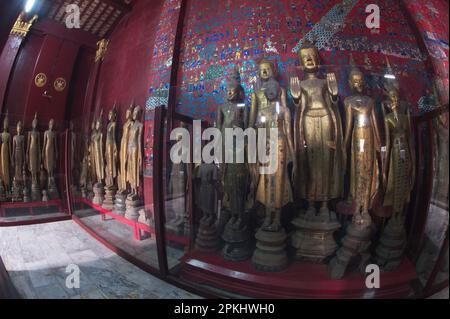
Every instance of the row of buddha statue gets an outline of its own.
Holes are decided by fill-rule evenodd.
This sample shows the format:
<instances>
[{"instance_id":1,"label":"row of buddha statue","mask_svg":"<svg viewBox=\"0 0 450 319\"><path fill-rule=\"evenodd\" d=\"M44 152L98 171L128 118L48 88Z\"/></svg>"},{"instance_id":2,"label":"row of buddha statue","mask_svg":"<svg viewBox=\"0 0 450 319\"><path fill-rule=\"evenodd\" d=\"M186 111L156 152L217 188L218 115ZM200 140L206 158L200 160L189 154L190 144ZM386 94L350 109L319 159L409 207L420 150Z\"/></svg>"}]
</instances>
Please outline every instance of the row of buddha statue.
<instances>
[{"instance_id":1,"label":"row of buddha statue","mask_svg":"<svg viewBox=\"0 0 450 319\"><path fill-rule=\"evenodd\" d=\"M12 138L9 132L9 119L8 112L6 112L3 123L3 130L0 134L0 201L11 201L15 202L22 201L26 202L37 201L46 201L50 199L57 199L59 196L55 179L55 172L57 168L58 154L58 145L57 134L54 129L55 124L53 119L49 120L48 130L44 131L42 149L41 146L41 134L38 130L38 118L36 113L32 122L32 129L27 133L27 138L23 133L23 125L22 121L18 121L16 127L16 134ZM29 176L31 177L31 192L28 184Z\"/></svg>"},{"instance_id":2,"label":"row of buddha statue","mask_svg":"<svg viewBox=\"0 0 450 319\"><path fill-rule=\"evenodd\" d=\"M132 104L126 112L120 144L118 148L116 131L117 123L117 111L115 107L109 112L105 139L102 126L103 121L102 110L99 117L93 121L89 138L85 140L79 183L83 197L92 199L93 203L133 220L137 220L139 216L138 212L142 206L142 194L141 183L143 150L142 149L143 123L140 121L143 113L142 107ZM88 194L93 190L93 197Z\"/></svg>"},{"instance_id":3,"label":"row of buddha statue","mask_svg":"<svg viewBox=\"0 0 450 319\"><path fill-rule=\"evenodd\" d=\"M287 105L287 90L278 83L275 64L266 58L259 63L259 76L261 87L252 94L249 115L241 106L245 98L238 74L228 82L226 102L218 108L216 126L223 131L227 128L278 128L277 156L278 168L274 174L260 174L259 168L268 164L202 164L196 169L200 183L196 205L203 213L196 239L197 249L204 251L218 250L220 236L225 244L222 250L223 258L236 261L251 258L253 266L259 271L280 271L288 265L288 246L297 260L326 263L331 277L339 280L354 265L353 261L358 259L358 266L363 272L368 263L374 261L385 270L395 270L401 262L406 241L404 228L405 210L414 184L415 160L412 129L408 107L400 100L398 81L386 81L387 99L382 103L385 139L381 139L382 131L376 112L376 101L365 93L365 76L351 58L351 68L347 83L353 93L344 99L345 123L340 116L338 82L334 73L329 73L322 79L319 73L320 55L313 43L305 42L299 51L299 59L305 74L303 81L293 76L289 82L289 90L296 106L293 115ZM224 195L222 211L228 211L231 216L223 229L218 230L217 209L213 199L217 189L222 189ZM389 219L372 251L373 219L378 209ZM297 205L296 216L290 221L289 234L281 219L282 208L295 201L299 199L304 205ZM254 234L249 226L249 208L262 206L262 219ZM338 246L334 233L345 225L336 216L352 215ZM267 143L267 155L273 145ZM256 239L256 248L250 245Z\"/></svg>"}]
</instances>

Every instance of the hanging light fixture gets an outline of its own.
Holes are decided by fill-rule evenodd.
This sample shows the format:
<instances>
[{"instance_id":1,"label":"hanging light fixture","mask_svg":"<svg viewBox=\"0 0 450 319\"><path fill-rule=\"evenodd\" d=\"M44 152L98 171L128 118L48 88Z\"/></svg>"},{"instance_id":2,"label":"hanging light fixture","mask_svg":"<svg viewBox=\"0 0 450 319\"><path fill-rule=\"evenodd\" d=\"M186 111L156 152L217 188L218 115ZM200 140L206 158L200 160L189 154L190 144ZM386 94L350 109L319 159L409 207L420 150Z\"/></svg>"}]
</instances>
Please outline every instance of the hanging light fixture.
<instances>
[{"instance_id":1,"label":"hanging light fixture","mask_svg":"<svg viewBox=\"0 0 450 319\"><path fill-rule=\"evenodd\" d=\"M36 1L34 0L27 0L26 4L25 5L25 12L28 13L32 11L30 10L32 10L34 6Z\"/></svg>"}]
</instances>

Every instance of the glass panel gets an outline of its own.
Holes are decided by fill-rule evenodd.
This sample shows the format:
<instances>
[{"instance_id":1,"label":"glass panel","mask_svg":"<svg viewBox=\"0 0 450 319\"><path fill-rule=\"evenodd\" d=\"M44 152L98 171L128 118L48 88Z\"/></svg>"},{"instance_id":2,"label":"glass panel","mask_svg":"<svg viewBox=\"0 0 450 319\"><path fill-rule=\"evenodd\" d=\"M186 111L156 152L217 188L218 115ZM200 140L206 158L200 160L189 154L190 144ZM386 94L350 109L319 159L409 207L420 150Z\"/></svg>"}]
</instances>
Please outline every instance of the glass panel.
<instances>
[{"instance_id":1,"label":"glass panel","mask_svg":"<svg viewBox=\"0 0 450 319\"><path fill-rule=\"evenodd\" d=\"M173 136L167 136L167 130L164 131L164 137L166 141L171 138L174 138L165 144L164 155L164 186L165 220L165 235L167 259L169 270L175 269L185 255L190 249L190 242L193 230L191 230L190 193L191 181L191 170L192 164L185 162L186 158L191 156L190 150L185 148L175 151L171 155L171 150L184 141L190 141L190 134L192 127L189 123L185 123L178 121L174 121L173 130Z\"/></svg>"},{"instance_id":2,"label":"glass panel","mask_svg":"<svg viewBox=\"0 0 450 319\"><path fill-rule=\"evenodd\" d=\"M86 119L75 120L72 144L74 151L71 158L72 165L72 185L73 211L75 217L98 236L106 240L110 244L125 253L133 261L143 263L157 269L159 267L157 254L153 216L153 198L151 189L152 181L152 154L149 148L152 143L153 130L152 121L152 114L143 115L143 109L135 105L130 106L117 106L108 110L108 118L100 117L96 114L89 128Z\"/></svg>"},{"instance_id":3,"label":"glass panel","mask_svg":"<svg viewBox=\"0 0 450 319\"><path fill-rule=\"evenodd\" d=\"M27 117L25 123L21 116L13 113L1 114L2 124L1 141L0 198L0 224L6 224L12 222L27 222L68 216L65 167L66 130L69 126L64 122L60 123L48 118Z\"/></svg>"},{"instance_id":4,"label":"glass panel","mask_svg":"<svg viewBox=\"0 0 450 319\"><path fill-rule=\"evenodd\" d=\"M449 139L449 116L447 112L433 120L433 144L434 148L433 159L433 186L430 204L425 229L423 245L420 255L417 262L417 269L421 283L425 286L435 266L443 245L448 230L449 216L449 182L448 178L449 170L449 151L448 147ZM443 264L440 268L434 283L439 283L448 278L448 251Z\"/></svg>"}]
</instances>

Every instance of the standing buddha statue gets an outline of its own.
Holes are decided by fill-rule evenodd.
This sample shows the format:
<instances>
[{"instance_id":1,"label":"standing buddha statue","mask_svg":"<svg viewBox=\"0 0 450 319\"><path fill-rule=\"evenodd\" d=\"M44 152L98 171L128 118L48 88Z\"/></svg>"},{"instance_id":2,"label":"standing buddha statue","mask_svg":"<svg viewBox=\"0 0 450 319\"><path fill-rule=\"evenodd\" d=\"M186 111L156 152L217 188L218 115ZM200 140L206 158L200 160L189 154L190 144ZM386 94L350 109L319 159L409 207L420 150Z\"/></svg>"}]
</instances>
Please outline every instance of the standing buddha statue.
<instances>
[{"instance_id":1,"label":"standing buddha statue","mask_svg":"<svg viewBox=\"0 0 450 319\"><path fill-rule=\"evenodd\" d=\"M103 208L110 210L112 210L114 206L114 197L116 189L115 183L115 179L117 176L117 157L116 130L116 123L117 113L115 105L112 110L109 111L108 118L109 122L107 126L105 148L106 170L106 177L105 181L106 185L105 192L105 199L103 203Z\"/></svg>"},{"instance_id":2,"label":"standing buddha statue","mask_svg":"<svg viewBox=\"0 0 450 319\"><path fill-rule=\"evenodd\" d=\"M11 139L9 131L8 133L9 127L9 123L8 112L6 112L3 124L3 131L0 135L1 148L0 149L0 176L3 183L5 193L9 193L11 189L10 163L11 155Z\"/></svg>"},{"instance_id":3,"label":"standing buddha statue","mask_svg":"<svg viewBox=\"0 0 450 319\"><path fill-rule=\"evenodd\" d=\"M56 186L55 178L54 174L57 166L58 154L57 138L56 133L54 130L54 120L50 118L48 129L44 134L43 147L42 151L44 168L46 170L48 179L47 183L48 187L48 194L51 199L55 199L59 197L58 192Z\"/></svg>"},{"instance_id":4,"label":"standing buddha statue","mask_svg":"<svg viewBox=\"0 0 450 319\"><path fill-rule=\"evenodd\" d=\"M92 136L93 142L92 148L94 165L95 171L96 183L94 186L94 197L93 202L97 205L102 205L103 201L104 191L104 185L103 183L105 174L104 151L102 126L103 118L103 110L101 110L100 114L95 123L95 131Z\"/></svg>"},{"instance_id":5,"label":"standing buddha statue","mask_svg":"<svg viewBox=\"0 0 450 319\"><path fill-rule=\"evenodd\" d=\"M245 161L245 145L243 149L237 149L237 144L234 140L229 146L233 149L226 149L227 146L224 140L223 147L224 153L228 153L232 155L233 163L227 163L224 160L220 170L221 174L220 179L223 186L224 194L229 204L227 208L231 217L226 224L222 237L225 242L222 254L225 259L236 261L246 260L251 254L249 245L250 241L250 235L245 217L245 206L249 183L249 174L247 165ZM245 93L241 83L240 75L238 70L237 70L228 81L227 85L226 102L218 107L217 116L217 127L226 139L226 129L233 131L236 128L245 129L244 118L244 107ZM236 160L242 155L244 162L240 163Z\"/></svg>"},{"instance_id":6,"label":"standing buddha statue","mask_svg":"<svg viewBox=\"0 0 450 319\"><path fill-rule=\"evenodd\" d=\"M376 262L386 271L390 271L396 269L400 264L403 253L406 243L406 233L404 228L405 216L404 212L406 206L410 199L411 192L414 186L415 176L415 159L413 137L410 114L407 104L400 101L398 83L394 82L388 82L386 86L388 96L388 100L383 103L383 107L391 111L384 116L386 149L386 157L383 163L383 207L392 207L392 214L386 226L382 229L379 243L376 249Z\"/></svg>"},{"instance_id":7,"label":"standing buddha statue","mask_svg":"<svg viewBox=\"0 0 450 319\"><path fill-rule=\"evenodd\" d=\"M133 111L133 123L129 130L129 135L127 147L127 179L130 184L131 192L127 197L126 204L126 218L133 220L137 220L139 217L138 210L141 205L140 191L142 168L142 156L143 158L142 147L143 125L140 121L143 112L141 106L136 106Z\"/></svg>"},{"instance_id":8,"label":"standing buddha statue","mask_svg":"<svg viewBox=\"0 0 450 319\"><path fill-rule=\"evenodd\" d=\"M25 138L23 134L22 135L23 129L23 125L20 120L17 124L17 134L13 138L12 157L14 161L14 176L17 181L22 182L26 182L22 180L23 175L23 171L25 168Z\"/></svg>"},{"instance_id":9,"label":"standing buddha statue","mask_svg":"<svg viewBox=\"0 0 450 319\"><path fill-rule=\"evenodd\" d=\"M259 74L262 85L261 89L253 93L250 114L249 127L264 128L266 136L258 135L258 139L264 138L266 142L266 154L270 153L268 164L261 164L258 168L253 170L253 177L256 188L256 200L264 206L265 212L265 217L261 227L256 234L257 246L252 258L253 265L258 269L265 271L278 271L287 266L287 257L285 249L286 234L281 224L281 209L292 200L292 192L287 167L289 160L294 158L294 148L291 130L291 121L290 112L287 106L286 91L276 80L275 66L271 61L263 59L259 64ZM273 144L266 139L270 129L278 129L278 140ZM274 173L259 174L262 167L278 167ZM273 147L277 147L274 151Z\"/></svg>"},{"instance_id":10,"label":"standing buddha statue","mask_svg":"<svg viewBox=\"0 0 450 319\"><path fill-rule=\"evenodd\" d=\"M372 219L369 213L374 198L378 190L379 171L377 157L377 152L380 152L380 135L375 110L375 102L371 97L364 95L365 85L364 75L354 64L353 57L351 57L352 68L349 75L349 85L354 94L344 100L347 124L344 143L344 153L349 147L351 152L350 175L350 201L354 201L356 205L352 223L348 227L340 249L329 265L331 277L337 279L342 278L352 257L360 254L360 270L365 272L365 267L370 257L369 251Z\"/></svg>"},{"instance_id":11,"label":"standing buddha statue","mask_svg":"<svg viewBox=\"0 0 450 319\"><path fill-rule=\"evenodd\" d=\"M341 197L343 190L343 183L342 124L338 106L338 84L334 73L328 73L326 79L319 78L320 57L317 48L307 40L299 50L299 60L307 77L301 82L297 76L290 79L290 90L296 106L296 114L294 122L294 134L298 167L294 167L294 184L299 198L307 200L309 204L305 214L300 214L292 222L297 229L293 234L291 243L296 250L296 258L321 262L338 248L333 237L333 232L340 228L335 213L330 211L328 205L330 200ZM321 205L318 214L316 214L316 203Z\"/></svg>"},{"instance_id":12,"label":"standing buddha statue","mask_svg":"<svg viewBox=\"0 0 450 319\"><path fill-rule=\"evenodd\" d=\"M40 170L41 156L40 133L37 129L38 123L37 113L36 112L34 118L32 122L32 129L28 133L27 139L26 158L27 165L29 170L31 174L31 197L33 201L38 201L41 195L40 190L39 172Z\"/></svg>"}]
</instances>

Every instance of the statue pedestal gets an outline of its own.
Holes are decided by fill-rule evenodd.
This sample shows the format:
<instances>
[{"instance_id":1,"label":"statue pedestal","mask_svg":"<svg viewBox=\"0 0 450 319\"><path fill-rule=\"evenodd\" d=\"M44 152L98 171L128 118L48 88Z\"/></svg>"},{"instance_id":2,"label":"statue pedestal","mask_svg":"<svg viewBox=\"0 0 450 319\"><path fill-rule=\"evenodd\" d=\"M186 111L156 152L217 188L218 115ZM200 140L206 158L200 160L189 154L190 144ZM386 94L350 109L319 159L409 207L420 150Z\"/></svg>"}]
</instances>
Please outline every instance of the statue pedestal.
<instances>
[{"instance_id":1,"label":"statue pedestal","mask_svg":"<svg viewBox=\"0 0 450 319\"><path fill-rule=\"evenodd\" d=\"M138 213L139 213L139 215L138 222L149 226L151 225L151 221L148 217L144 209L140 209ZM140 238L142 239L146 239L151 238L151 235L147 232L146 232L141 229L139 230L140 234Z\"/></svg>"},{"instance_id":2,"label":"statue pedestal","mask_svg":"<svg viewBox=\"0 0 450 319\"><path fill-rule=\"evenodd\" d=\"M382 231L381 236L378 244L376 248L376 262L380 267L384 271L392 271L398 268L401 264L404 251L406 244L406 232L403 225L403 222L396 221L391 218L388 223L386 227Z\"/></svg>"},{"instance_id":3,"label":"statue pedestal","mask_svg":"<svg viewBox=\"0 0 450 319\"><path fill-rule=\"evenodd\" d=\"M128 196L125 202L126 206L125 218L130 219L128 220L138 221L139 217L139 210L142 209L142 202L140 198L136 196L132 197Z\"/></svg>"},{"instance_id":4,"label":"statue pedestal","mask_svg":"<svg viewBox=\"0 0 450 319\"><path fill-rule=\"evenodd\" d=\"M287 236L284 229L274 232L259 229L255 236L257 241L255 250L252 257L252 263L255 268L260 271L271 272L281 271L288 266L288 260L286 250L286 242Z\"/></svg>"},{"instance_id":5,"label":"statue pedestal","mask_svg":"<svg viewBox=\"0 0 450 319\"><path fill-rule=\"evenodd\" d=\"M32 184L31 189L31 200L34 201L41 201L42 197L40 188L39 184Z\"/></svg>"},{"instance_id":6,"label":"statue pedestal","mask_svg":"<svg viewBox=\"0 0 450 319\"><path fill-rule=\"evenodd\" d=\"M25 186L23 190L23 200L26 204L27 203L31 202L31 199L29 190L27 186Z\"/></svg>"},{"instance_id":7,"label":"statue pedestal","mask_svg":"<svg viewBox=\"0 0 450 319\"><path fill-rule=\"evenodd\" d=\"M88 193L86 188L84 187L82 188L81 189L81 194L82 198L87 199L88 197Z\"/></svg>"},{"instance_id":8,"label":"statue pedestal","mask_svg":"<svg viewBox=\"0 0 450 319\"><path fill-rule=\"evenodd\" d=\"M181 214L183 215L178 215L174 218L167 222L165 226L166 230L176 235L181 236L185 234L185 223L186 221L185 214Z\"/></svg>"},{"instance_id":9,"label":"statue pedestal","mask_svg":"<svg viewBox=\"0 0 450 319\"><path fill-rule=\"evenodd\" d=\"M214 252L220 249L220 242L217 230L215 223L210 223L204 220L200 220L200 225L195 242L195 247L198 251L208 253Z\"/></svg>"},{"instance_id":10,"label":"statue pedestal","mask_svg":"<svg viewBox=\"0 0 450 319\"><path fill-rule=\"evenodd\" d=\"M114 199L117 188L114 186L109 186L105 188L105 196L102 204L102 208L112 211L114 207Z\"/></svg>"},{"instance_id":11,"label":"statue pedestal","mask_svg":"<svg viewBox=\"0 0 450 319\"><path fill-rule=\"evenodd\" d=\"M338 247L332 234L341 227L340 223L337 220L335 214L332 212L326 216L320 215L309 216L302 214L291 222L296 228L296 229L291 238L291 245L296 249L295 258L298 260L305 260L313 262L322 263L326 257L330 256L335 252Z\"/></svg>"},{"instance_id":12,"label":"statue pedestal","mask_svg":"<svg viewBox=\"0 0 450 319\"><path fill-rule=\"evenodd\" d=\"M329 273L332 279L342 279L352 258L359 255L361 258L359 265L360 271L365 272L365 267L370 258L370 254L368 250L371 243L370 239L371 235L371 231L370 224L366 226L359 225L354 222L347 227L347 232L342 241L342 247L337 252L335 257L330 262L328 266Z\"/></svg>"},{"instance_id":13,"label":"statue pedestal","mask_svg":"<svg viewBox=\"0 0 450 319\"><path fill-rule=\"evenodd\" d=\"M0 178L0 202L5 202L7 200L5 191L1 177Z\"/></svg>"},{"instance_id":14,"label":"statue pedestal","mask_svg":"<svg viewBox=\"0 0 450 319\"><path fill-rule=\"evenodd\" d=\"M224 259L236 262L245 260L251 257L252 251L250 245L250 234L246 226L236 225L230 220L225 226L222 236L223 241L224 239L225 245L222 251L222 255Z\"/></svg>"},{"instance_id":15,"label":"statue pedestal","mask_svg":"<svg viewBox=\"0 0 450 319\"><path fill-rule=\"evenodd\" d=\"M57 199L59 198L59 194L57 189L55 181L53 179L49 179L48 188L48 192L50 199Z\"/></svg>"},{"instance_id":16,"label":"statue pedestal","mask_svg":"<svg viewBox=\"0 0 450 319\"><path fill-rule=\"evenodd\" d=\"M42 193L42 199L40 199L44 202L48 202L49 200L48 192L45 190L43 190Z\"/></svg>"},{"instance_id":17,"label":"statue pedestal","mask_svg":"<svg viewBox=\"0 0 450 319\"><path fill-rule=\"evenodd\" d=\"M11 189L12 198L12 202L18 202L22 201L22 189L18 182L13 182L12 191Z\"/></svg>"},{"instance_id":18,"label":"statue pedestal","mask_svg":"<svg viewBox=\"0 0 450 319\"><path fill-rule=\"evenodd\" d=\"M93 190L94 192L94 197L92 201L95 205L101 205L103 204L104 196L104 188L103 184L99 183L96 183L94 186Z\"/></svg>"},{"instance_id":19,"label":"statue pedestal","mask_svg":"<svg viewBox=\"0 0 450 319\"><path fill-rule=\"evenodd\" d=\"M120 192L116 194L114 204L113 212L118 215L123 216L125 215L126 209L126 199L128 194L125 192Z\"/></svg>"}]
</instances>

